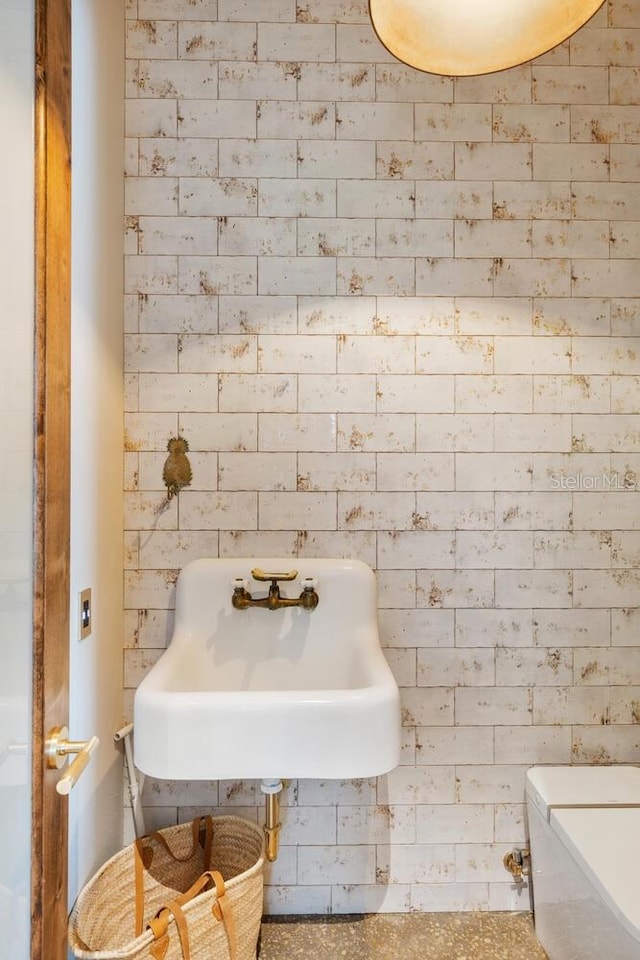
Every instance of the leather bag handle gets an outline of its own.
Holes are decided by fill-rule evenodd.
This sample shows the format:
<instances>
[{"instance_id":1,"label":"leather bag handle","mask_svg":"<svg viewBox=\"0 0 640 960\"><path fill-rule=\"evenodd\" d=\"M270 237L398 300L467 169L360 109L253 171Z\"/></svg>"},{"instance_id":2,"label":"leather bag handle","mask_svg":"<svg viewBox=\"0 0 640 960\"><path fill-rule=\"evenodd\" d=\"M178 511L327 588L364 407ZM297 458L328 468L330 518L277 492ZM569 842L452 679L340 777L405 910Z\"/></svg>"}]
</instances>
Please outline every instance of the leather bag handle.
<instances>
[{"instance_id":1,"label":"leather bag handle","mask_svg":"<svg viewBox=\"0 0 640 960\"><path fill-rule=\"evenodd\" d=\"M183 960L190 960L190 947L187 921L181 905L176 899L168 902L148 924L154 934L155 942L161 944L162 956L166 953L168 946L168 926L172 916L175 921L179 936ZM154 956L153 949L150 955Z\"/></svg>"},{"instance_id":2,"label":"leather bag handle","mask_svg":"<svg viewBox=\"0 0 640 960\"><path fill-rule=\"evenodd\" d=\"M225 895L226 889L223 877L218 871L207 871L206 876L211 878L215 885L216 897L213 902L211 910L213 917L218 921L222 921L225 931L228 944L230 960L236 960L238 945L237 930L233 908L231 904L227 902Z\"/></svg>"},{"instance_id":3,"label":"leather bag handle","mask_svg":"<svg viewBox=\"0 0 640 960\"><path fill-rule=\"evenodd\" d=\"M223 877L218 871L205 871L187 891L174 900L168 902L146 926L154 933L154 942L150 949L152 960L163 960L168 950L169 943L168 930L169 923L172 917L175 921L179 936L183 960L190 960L190 944L187 919L182 907L213 883L216 895L211 908L212 917L223 924L227 940L230 960L237 960L237 930L232 906L225 901L226 888Z\"/></svg>"},{"instance_id":4,"label":"leather bag handle","mask_svg":"<svg viewBox=\"0 0 640 960\"><path fill-rule=\"evenodd\" d=\"M204 851L203 864L205 873L210 867L212 841L213 837L213 822L210 815L195 817L191 824L192 838L192 848L190 852L181 857L173 852L164 836L157 831L137 839L134 845L135 920L135 936L137 937L142 933L144 922L144 871L149 869L153 860L153 848L149 845L145 845L145 841L152 840L158 842L175 861L186 862L195 855L200 844L200 834L204 827Z\"/></svg>"}]
</instances>

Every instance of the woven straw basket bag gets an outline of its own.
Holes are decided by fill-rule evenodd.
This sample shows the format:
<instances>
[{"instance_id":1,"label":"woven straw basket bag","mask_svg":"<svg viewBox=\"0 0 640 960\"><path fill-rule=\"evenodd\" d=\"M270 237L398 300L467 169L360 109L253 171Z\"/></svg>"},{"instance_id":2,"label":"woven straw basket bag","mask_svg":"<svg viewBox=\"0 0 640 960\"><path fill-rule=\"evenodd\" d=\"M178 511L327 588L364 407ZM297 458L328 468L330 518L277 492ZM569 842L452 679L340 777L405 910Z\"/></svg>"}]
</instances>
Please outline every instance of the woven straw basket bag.
<instances>
[{"instance_id":1,"label":"woven straw basket bag","mask_svg":"<svg viewBox=\"0 0 640 960\"><path fill-rule=\"evenodd\" d=\"M263 907L263 834L257 824L235 816L207 817L198 817L189 823L163 829L137 840L108 860L82 890L70 915L68 933L70 949L77 960L255 960Z\"/></svg>"}]
</instances>

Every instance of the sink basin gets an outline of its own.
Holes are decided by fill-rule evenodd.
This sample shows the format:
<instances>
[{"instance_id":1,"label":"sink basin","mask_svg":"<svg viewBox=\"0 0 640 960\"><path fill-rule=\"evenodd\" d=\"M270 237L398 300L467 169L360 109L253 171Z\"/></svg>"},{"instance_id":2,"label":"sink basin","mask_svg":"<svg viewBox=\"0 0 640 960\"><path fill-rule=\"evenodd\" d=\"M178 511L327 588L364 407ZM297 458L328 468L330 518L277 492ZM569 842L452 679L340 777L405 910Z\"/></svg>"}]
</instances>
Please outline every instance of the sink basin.
<instances>
[{"instance_id":1,"label":"sink basin","mask_svg":"<svg viewBox=\"0 0 640 960\"><path fill-rule=\"evenodd\" d=\"M163 779L321 778L349 779L383 774L398 765L400 745L399 691L379 644L375 577L368 565L356 560L269 558L220 559L204 558L188 563L180 573L176 590L175 628L169 646L138 687L134 702L135 764L144 774ZM250 572L256 567L268 572L298 570L297 579L280 584L282 597L298 598L304 578L315 578L319 603L312 611L295 606L274 610L262 608L235 609L232 604L232 580L243 578L253 598L266 597L270 584L253 580Z\"/></svg>"}]
</instances>

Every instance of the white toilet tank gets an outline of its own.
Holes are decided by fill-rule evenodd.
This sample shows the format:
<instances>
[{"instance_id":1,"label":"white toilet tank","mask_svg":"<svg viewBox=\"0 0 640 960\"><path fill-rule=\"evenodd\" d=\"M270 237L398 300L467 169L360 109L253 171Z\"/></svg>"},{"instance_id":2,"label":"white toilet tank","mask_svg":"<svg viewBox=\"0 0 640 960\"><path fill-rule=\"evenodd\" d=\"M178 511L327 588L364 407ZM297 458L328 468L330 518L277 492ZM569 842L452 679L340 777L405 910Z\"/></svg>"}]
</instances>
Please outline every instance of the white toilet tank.
<instances>
[{"instance_id":1,"label":"white toilet tank","mask_svg":"<svg viewBox=\"0 0 640 960\"><path fill-rule=\"evenodd\" d=\"M530 846L535 931L550 960L640 960L640 768L629 766L532 767L526 775L526 796Z\"/></svg>"}]
</instances>

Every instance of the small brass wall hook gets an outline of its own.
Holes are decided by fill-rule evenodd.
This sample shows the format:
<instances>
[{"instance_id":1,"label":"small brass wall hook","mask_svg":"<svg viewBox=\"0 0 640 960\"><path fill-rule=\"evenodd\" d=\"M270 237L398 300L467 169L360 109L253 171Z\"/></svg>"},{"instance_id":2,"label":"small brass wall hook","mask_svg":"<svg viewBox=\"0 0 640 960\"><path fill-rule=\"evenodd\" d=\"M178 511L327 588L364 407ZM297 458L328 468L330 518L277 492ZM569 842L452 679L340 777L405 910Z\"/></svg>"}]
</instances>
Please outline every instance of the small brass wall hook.
<instances>
[{"instance_id":1,"label":"small brass wall hook","mask_svg":"<svg viewBox=\"0 0 640 960\"><path fill-rule=\"evenodd\" d=\"M171 438L168 442L167 447L169 454L165 462L163 470L163 480L168 491L167 500L171 500L173 496L178 494L183 487L190 485L192 478L192 469L187 454L189 447L188 441L184 437L179 436Z\"/></svg>"}]
</instances>

